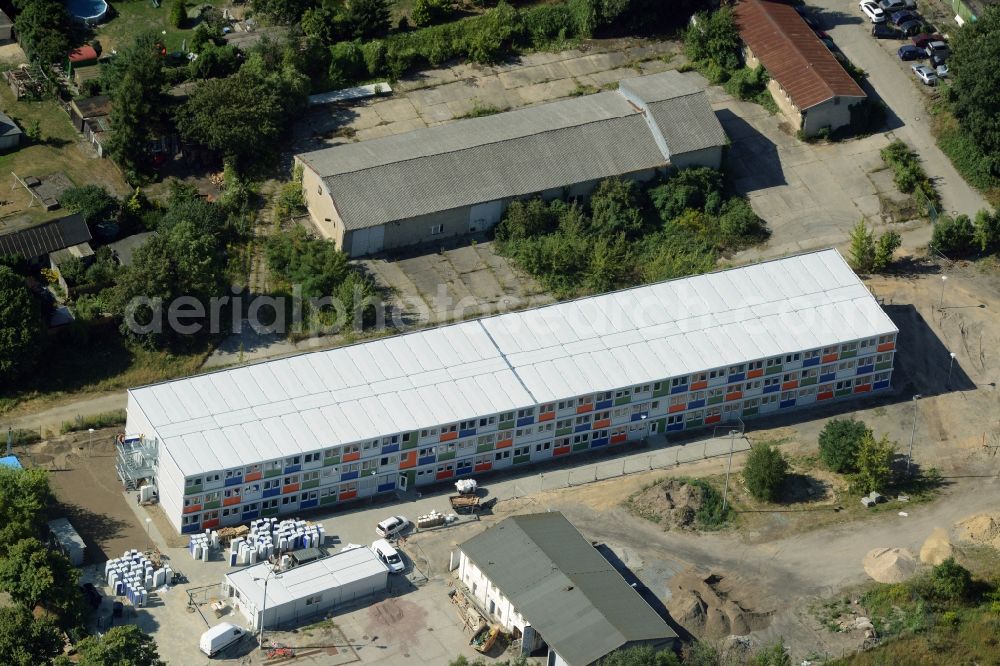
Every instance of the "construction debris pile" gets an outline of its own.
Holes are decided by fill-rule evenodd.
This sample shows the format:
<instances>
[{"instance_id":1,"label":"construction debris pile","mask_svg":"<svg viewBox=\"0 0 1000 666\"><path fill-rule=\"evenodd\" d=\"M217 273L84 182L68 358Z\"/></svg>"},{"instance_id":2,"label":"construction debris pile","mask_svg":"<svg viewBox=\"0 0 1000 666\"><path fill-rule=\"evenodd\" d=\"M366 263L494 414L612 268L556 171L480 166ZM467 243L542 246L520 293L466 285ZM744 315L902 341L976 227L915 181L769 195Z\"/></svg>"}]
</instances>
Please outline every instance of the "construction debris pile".
<instances>
[{"instance_id":1,"label":"construction debris pile","mask_svg":"<svg viewBox=\"0 0 1000 666\"><path fill-rule=\"evenodd\" d=\"M863 560L863 565L866 572L873 580L883 583L898 583L906 581L916 572L917 563L911 552L904 548L877 548L870 551Z\"/></svg>"},{"instance_id":2,"label":"construction debris pile","mask_svg":"<svg viewBox=\"0 0 1000 666\"><path fill-rule=\"evenodd\" d=\"M960 539L980 545L991 546L1000 550L1000 514L989 514L985 513L970 517L958 522L956 526Z\"/></svg>"},{"instance_id":3,"label":"construction debris pile","mask_svg":"<svg viewBox=\"0 0 1000 666\"><path fill-rule=\"evenodd\" d=\"M669 479L643 490L629 501L634 512L657 522L666 529L693 529L695 525L695 518L704 501L702 489L679 479Z\"/></svg>"},{"instance_id":4,"label":"construction debris pile","mask_svg":"<svg viewBox=\"0 0 1000 666\"><path fill-rule=\"evenodd\" d=\"M746 595L734 582L717 575L700 573L690 570L676 575L670 580L671 596L666 609L675 620L694 635L700 637L721 637L731 635L745 635L768 626L773 611L755 609L747 600L739 598Z\"/></svg>"}]
</instances>

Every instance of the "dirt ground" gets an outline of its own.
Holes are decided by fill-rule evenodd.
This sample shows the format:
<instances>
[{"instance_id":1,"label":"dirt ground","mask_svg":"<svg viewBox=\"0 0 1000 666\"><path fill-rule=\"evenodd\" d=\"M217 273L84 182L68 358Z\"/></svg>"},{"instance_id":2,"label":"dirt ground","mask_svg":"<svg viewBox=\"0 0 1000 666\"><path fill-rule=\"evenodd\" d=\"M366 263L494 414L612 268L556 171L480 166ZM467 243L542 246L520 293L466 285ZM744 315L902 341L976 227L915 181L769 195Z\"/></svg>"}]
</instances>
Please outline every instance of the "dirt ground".
<instances>
[{"instance_id":1,"label":"dirt ground","mask_svg":"<svg viewBox=\"0 0 1000 666\"><path fill-rule=\"evenodd\" d=\"M129 548L141 548L146 542L146 534L124 498L122 486L115 473L115 456L114 437L118 428L96 430L92 435L86 432L74 433L35 444L15 452L26 466L38 467L49 471L51 485L60 508L87 543L87 562L96 563L118 556Z\"/></svg>"}]
</instances>

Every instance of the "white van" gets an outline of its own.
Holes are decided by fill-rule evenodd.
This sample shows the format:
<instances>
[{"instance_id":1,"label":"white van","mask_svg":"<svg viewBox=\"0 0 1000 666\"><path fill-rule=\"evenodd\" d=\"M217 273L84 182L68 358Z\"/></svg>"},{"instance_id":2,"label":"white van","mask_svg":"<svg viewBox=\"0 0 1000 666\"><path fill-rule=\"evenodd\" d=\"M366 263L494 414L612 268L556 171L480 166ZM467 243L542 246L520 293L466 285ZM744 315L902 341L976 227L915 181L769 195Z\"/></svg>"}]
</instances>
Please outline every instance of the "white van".
<instances>
[{"instance_id":1,"label":"white van","mask_svg":"<svg viewBox=\"0 0 1000 666\"><path fill-rule=\"evenodd\" d=\"M371 546L372 551L383 561L389 569L391 573L400 573L405 569L405 565L401 556L395 548L386 540L382 539L373 542Z\"/></svg>"},{"instance_id":2,"label":"white van","mask_svg":"<svg viewBox=\"0 0 1000 666\"><path fill-rule=\"evenodd\" d=\"M246 630L236 625L229 623L222 623L209 629L202 634L199 646L201 651L210 657L214 656L219 652L242 639L246 634Z\"/></svg>"}]
</instances>

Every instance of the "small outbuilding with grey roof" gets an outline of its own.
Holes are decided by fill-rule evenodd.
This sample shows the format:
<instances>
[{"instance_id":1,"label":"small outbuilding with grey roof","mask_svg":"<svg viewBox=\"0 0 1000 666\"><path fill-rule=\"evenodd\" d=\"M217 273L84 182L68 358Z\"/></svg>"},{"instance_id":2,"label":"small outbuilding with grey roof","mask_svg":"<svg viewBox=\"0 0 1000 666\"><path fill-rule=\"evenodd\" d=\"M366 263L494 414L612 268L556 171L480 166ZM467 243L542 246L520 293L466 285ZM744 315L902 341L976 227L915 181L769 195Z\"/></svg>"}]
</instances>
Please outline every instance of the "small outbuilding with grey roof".
<instances>
[{"instance_id":1,"label":"small outbuilding with grey roof","mask_svg":"<svg viewBox=\"0 0 1000 666\"><path fill-rule=\"evenodd\" d=\"M614 176L646 181L663 169L696 166L720 167L726 136L697 80L674 71L625 80L618 89L356 143L347 143L295 156L303 171L303 190L310 214L321 231L352 257L488 230L497 223L511 200L539 195L546 198L587 196L600 180Z\"/></svg>"},{"instance_id":2,"label":"small outbuilding with grey roof","mask_svg":"<svg viewBox=\"0 0 1000 666\"><path fill-rule=\"evenodd\" d=\"M600 552L558 511L510 517L459 545L459 576L475 603L506 631L522 641L522 655L547 649L547 666L591 666L615 650L641 645L661 649L674 648L678 635L642 598Z\"/></svg>"}]
</instances>

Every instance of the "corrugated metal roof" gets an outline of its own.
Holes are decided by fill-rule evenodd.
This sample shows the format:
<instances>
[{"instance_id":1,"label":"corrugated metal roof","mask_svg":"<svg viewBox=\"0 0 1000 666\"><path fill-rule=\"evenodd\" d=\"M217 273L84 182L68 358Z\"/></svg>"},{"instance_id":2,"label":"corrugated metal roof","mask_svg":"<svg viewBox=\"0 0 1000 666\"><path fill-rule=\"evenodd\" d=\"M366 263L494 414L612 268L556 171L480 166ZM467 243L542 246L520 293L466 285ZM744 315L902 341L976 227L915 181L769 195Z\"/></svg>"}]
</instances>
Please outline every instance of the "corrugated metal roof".
<instances>
[{"instance_id":1,"label":"corrugated metal roof","mask_svg":"<svg viewBox=\"0 0 1000 666\"><path fill-rule=\"evenodd\" d=\"M667 162L639 109L615 90L422 129L367 141L337 146L297 156L325 180L347 229L351 230L504 198L523 196L549 189L666 166ZM657 106L656 123L670 123L663 132L678 143L669 147L670 155L726 143L725 135L700 86L675 71L627 80L632 88ZM686 101L672 104L672 97L685 96Z\"/></svg>"},{"instance_id":2,"label":"corrugated metal roof","mask_svg":"<svg viewBox=\"0 0 1000 666\"><path fill-rule=\"evenodd\" d=\"M590 665L627 642L675 639L677 635L623 578L597 549L593 547L560 512L550 512L510 517L461 544L460 548L502 592L549 646L571 665Z\"/></svg>"},{"instance_id":3,"label":"corrugated metal roof","mask_svg":"<svg viewBox=\"0 0 1000 666\"><path fill-rule=\"evenodd\" d=\"M264 609L264 580L270 574L267 583L267 608L272 608L330 590L350 583L388 574L388 568L368 547L350 549L325 558L294 567L278 574L271 574L272 570L268 563L262 563L226 575L229 585L239 590L242 598L258 609Z\"/></svg>"},{"instance_id":4,"label":"corrugated metal roof","mask_svg":"<svg viewBox=\"0 0 1000 666\"><path fill-rule=\"evenodd\" d=\"M0 236L0 256L4 257L18 255L30 260L48 253L92 240L91 232L82 216L78 213L63 218L6 235Z\"/></svg>"},{"instance_id":5,"label":"corrugated metal roof","mask_svg":"<svg viewBox=\"0 0 1000 666\"><path fill-rule=\"evenodd\" d=\"M140 408L185 476L456 422L482 416L793 352L896 332L896 327L836 250L830 249L747 266L380 339L345 347L299 355L130 390L130 397Z\"/></svg>"},{"instance_id":6,"label":"corrugated metal roof","mask_svg":"<svg viewBox=\"0 0 1000 666\"><path fill-rule=\"evenodd\" d=\"M865 97L865 93L791 5L767 0L741 0L735 7L736 20L743 40L772 77L787 93L797 108L806 110L836 96Z\"/></svg>"}]
</instances>

